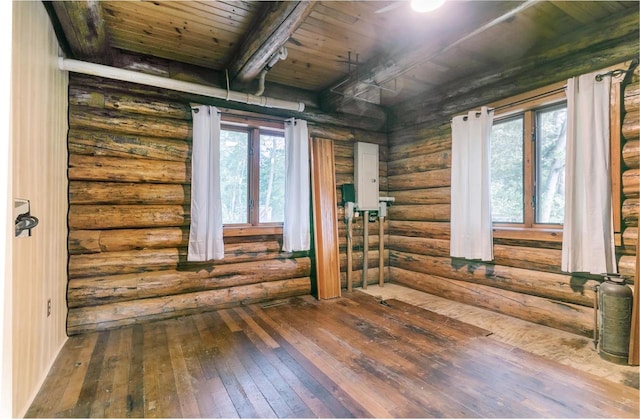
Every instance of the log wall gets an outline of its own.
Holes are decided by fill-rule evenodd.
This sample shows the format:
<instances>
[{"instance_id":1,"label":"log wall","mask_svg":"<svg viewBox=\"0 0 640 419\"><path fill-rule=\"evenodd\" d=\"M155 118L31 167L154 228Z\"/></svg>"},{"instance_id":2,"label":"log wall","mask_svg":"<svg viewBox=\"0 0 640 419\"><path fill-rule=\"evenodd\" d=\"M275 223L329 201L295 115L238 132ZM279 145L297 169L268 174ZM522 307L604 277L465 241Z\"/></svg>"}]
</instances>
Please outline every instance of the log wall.
<instances>
[{"instance_id":1,"label":"log wall","mask_svg":"<svg viewBox=\"0 0 640 419\"><path fill-rule=\"evenodd\" d=\"M593 332L593 287L599 283L600 277L568 275L560 271L562 234L550 232L522 233L511 231L494 231L494 260L492 264L449 258L449 249L451 138L449 121L438 123L425 123L405 128L399 126L391 132L389 140L388 181L389 195L396 197L396 204L389 211L390 276L392 281L453 300L470 304L555 328L590 337ZM624 91L626 114L622 125L624 162L621 183L624 193L621 210L624 229L617 247L620 272L633 278L638 229L639 155L639 116L640 90L637 77Z\"/></svg>"},{"instance_id":2,"label":"log wall","mask_svg":"<svg viewBox=\"0 0 640 419\"><path fill-rule=\"evenodd\" d=\"M621 169L622 202L621 217L622 223L621 230L621 238L617 248L619 259L619 272L630 278L634 278L636 271L638 232L638 215L640 211L639 199L640 195L640 68L636 67L629 83L622 87L623 91L623 117L621 137L622 160Z\"/></svg>"},{"instance_id":3,"label":"log wall","mask_svg":"<svg viewBox=\"0 0 640 419\"><path fill-rule=\"evenodd\" d=\"M188 101L152 88L86 76L71 74L69 93L69 208L68 217L69 277L67 299L69 309L67 334L75 334L247 303L265 301L309 293L311 286L313 252L281 253L281 235L239 236L225 238L225 257L223 261L196 263L186 261L190 216L190 195L191 113ZM311 136L332 139L336 145L336 186L353 180L353 142L358 141L376 142L386 147L386 135L361 130L312 125L310 131ZM344 229L340 228L341 270L346 266ZM361 267L363 257L357 253L355 265ZM371 258L371 266L377 266L375 258ZM370 242L377 246L377 235Z\"/></svg>"}]
</instances>

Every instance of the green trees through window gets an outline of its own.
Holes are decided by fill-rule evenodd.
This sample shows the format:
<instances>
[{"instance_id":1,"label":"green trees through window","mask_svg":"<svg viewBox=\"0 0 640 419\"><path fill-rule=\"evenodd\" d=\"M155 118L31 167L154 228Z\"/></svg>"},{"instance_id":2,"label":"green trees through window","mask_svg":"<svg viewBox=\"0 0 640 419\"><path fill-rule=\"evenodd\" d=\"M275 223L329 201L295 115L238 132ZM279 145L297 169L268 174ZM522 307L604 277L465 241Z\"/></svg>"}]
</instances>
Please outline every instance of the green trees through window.
<instances>
[{"instance_id":1,"label":"green trees through window","mask_svg":"<svg viewBox=\"0 0 640 419\"><path fill-rule=\"evenodd\" d=\"M566 133L567 112L566 105L562 105L540 110L536 112L535 142L536 148L536 199L535 207L536 223L551 224L562 224L564 219L564 190L565 182L564 175L565 171Z\"/></svg>"},{"instance_id":2,"label":"green trees through window","mask_svg":"<svg viewBox=\"0 0 640 419\"><path fill-rule=\"evenodd\" d=\"M263 223L284 222L285 161L285 146L284 137L270 134L260 134L260 175L259 220Z\"/></svg>"},{"instance_id":3,"label":"green trees through window","mask_svg":"<svg viewBox=\"0 0 640 419\"><path fill-rule=\"evenodd\" d=\"M256 225L271 223L282 223L284 218L285 147L284 136L280 132L248 127L225 126L221 131L220 175L221 179L222 216L224 225Z\"/></svg>"},{"instance_id":4,"label":"green trees through window","mask_svg":"<svg viewBox=\"0 0 640 419\"><path fill-rule=\"evenodd\" d=\"M524 121L523 115L499 121L493 124L491 144L491 190L492 218L494 222L503 223L524 223L524 149L523 145Z\"/></svg>"},{"instance_id":5,"label":"green trees through window","mask_svg":"<svg viewBox=\"0 0 640 419\"><path fill-rule=\"evenodd\" d=\"M520 113L496 120L493 127L491 143L492 209L492 218L495 223L510 223L531 227L535 224L562 224L564 217L564 180L567 112L565 103L540 108L527 110Z\"/></svg>"},{"instance_id":6,"label":"green trees through window","mask_svg":"<svg viewBox=\"0 0 640 419\"><path fill-rule=\"evenodd\" d=\"M249 143L249 136L248 132L221 130L220 166L221 190L222 212L223 224L244 224L248 223L248 167Z\"/></svg>"}]
</instances>

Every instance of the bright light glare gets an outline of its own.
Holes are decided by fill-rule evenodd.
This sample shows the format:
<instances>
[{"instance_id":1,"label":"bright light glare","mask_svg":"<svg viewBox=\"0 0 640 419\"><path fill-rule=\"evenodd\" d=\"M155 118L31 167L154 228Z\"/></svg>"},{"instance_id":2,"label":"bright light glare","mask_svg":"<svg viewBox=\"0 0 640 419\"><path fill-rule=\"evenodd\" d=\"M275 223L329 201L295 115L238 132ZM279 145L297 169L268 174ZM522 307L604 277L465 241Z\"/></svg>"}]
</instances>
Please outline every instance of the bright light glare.
<instances>
[{"instance_id":1,"label":"bright light glare","mask_svg":"<svg viewBox=\"0 0 640 419\"><path fill-rule=\"evenodd\" d=\"M414 11L422 13L429 12L434 10L440 7L444 4L445 0L411 0L411 7Z\"/></svg>"}]
</instances>

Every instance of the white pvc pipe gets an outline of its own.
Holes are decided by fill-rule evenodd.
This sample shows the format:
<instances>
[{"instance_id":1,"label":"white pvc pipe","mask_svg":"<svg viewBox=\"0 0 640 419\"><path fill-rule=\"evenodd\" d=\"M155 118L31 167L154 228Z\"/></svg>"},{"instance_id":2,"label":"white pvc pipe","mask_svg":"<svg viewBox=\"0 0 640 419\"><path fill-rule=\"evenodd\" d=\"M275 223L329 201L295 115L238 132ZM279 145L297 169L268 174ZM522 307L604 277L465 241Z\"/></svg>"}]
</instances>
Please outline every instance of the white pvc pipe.
<instances>
[{"instance_id":1,"label":"white pvc pipe","mask_svg":"<svg viewBox=\"0 0 640 419\"><path fill-rule=\"evenodd\" d=\"M247 93L236 92L214 87L157 76L124 69L59 57L59 68L62 70L135 83L161 88L204 96L236 102L265 107L281 109L299 112L303 112L305 107L304 103L252 95Z\"/></svg>"}]
</instances>

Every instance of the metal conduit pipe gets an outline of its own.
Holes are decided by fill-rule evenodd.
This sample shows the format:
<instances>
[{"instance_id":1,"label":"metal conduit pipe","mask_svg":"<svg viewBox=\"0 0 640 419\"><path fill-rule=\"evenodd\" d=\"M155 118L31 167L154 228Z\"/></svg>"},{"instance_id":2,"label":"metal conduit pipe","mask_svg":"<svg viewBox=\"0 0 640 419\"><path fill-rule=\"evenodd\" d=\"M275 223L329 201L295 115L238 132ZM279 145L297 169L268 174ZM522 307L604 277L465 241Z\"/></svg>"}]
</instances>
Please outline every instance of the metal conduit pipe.
<instances>
[{"instance_id":1,"label":"metal conduit pipe","mask_svg":"<svg viewBox=\"0 0 640 419\"><path fill-rule=\"evenodd\" d=\"M288 55L288 49L284 46L279 49L279 52L274 53L270 60L261 72L259 76L259 85L257 90L254 94L256 96L260 96L264 93L265 85L265 79L267 74L276 63L280 60L285 60Z\"/></svg>"},{"instance_id":2,"label":"metal conduit pipe","mask_svg":"<svg viewBox=\"0 0 640 419\"><path fill-rule=\"evenodd\" d=\"M172 79L165 77L141 73L140 72L60 57L58 65L61 70L107 78L122 81L132 82L149 86L210 97L230 101L271 108L281 109L299 112L303 112L305 107L304 103L283 100L244 93Z\"/></svg>"}]
</instances>

